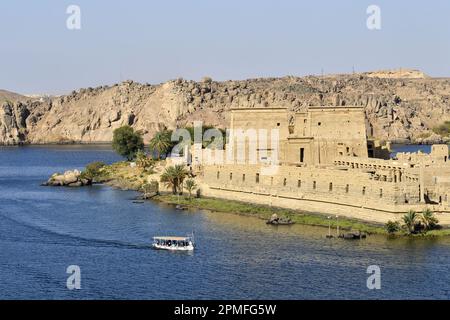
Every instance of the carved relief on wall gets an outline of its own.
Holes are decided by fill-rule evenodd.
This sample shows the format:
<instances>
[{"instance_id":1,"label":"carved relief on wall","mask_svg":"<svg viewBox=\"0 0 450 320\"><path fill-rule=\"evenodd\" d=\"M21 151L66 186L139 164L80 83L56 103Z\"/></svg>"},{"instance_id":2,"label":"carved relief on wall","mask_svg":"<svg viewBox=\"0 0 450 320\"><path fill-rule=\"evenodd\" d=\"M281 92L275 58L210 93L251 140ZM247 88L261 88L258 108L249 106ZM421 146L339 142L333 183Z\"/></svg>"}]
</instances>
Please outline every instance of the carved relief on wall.
<instances>
[{"instance_id":1,"label":"carved relief on wall","mask_svg":"<svg viewBox=\"0 0 450 320\"><path fill-rule=\"evenodd\" d=\"M295 118L294 113L293 115L292 113L288 115L288 124L289 134L294 134L295 128Z\"/></svg>"}]
</instances>

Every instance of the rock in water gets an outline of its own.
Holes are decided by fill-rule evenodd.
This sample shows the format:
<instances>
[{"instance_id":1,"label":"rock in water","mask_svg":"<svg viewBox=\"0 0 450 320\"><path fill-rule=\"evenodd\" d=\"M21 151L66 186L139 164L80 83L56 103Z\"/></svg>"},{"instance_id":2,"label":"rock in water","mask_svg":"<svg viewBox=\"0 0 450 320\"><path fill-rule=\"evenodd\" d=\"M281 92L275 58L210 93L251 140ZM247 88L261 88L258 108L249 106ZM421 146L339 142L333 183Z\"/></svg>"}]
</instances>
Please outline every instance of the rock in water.
<instances>
[{"instance_id":1,"label":"rock in water","mask_svg":"<svg viewBox=\"0 0 450 320\"><path fill-rule=\"evenodd\" d=\"M86 186L92 184L92 180L86 178L82 176L81 172L76 169L72 171L67 171L63 174L56 173L51 176L48 181L42 184L44 186L58 186L77 187Z\"/></svg>"},{"instance_id":2,"label":"rock in water","mask_svg":"<svg viewBox=\"0 0 450 320\"><path fill-rule=\"evenodd\" d=\"M280 218L276 215L278 214L273 214L269 220L268 219L267 224L276 225L290 225L294 223L290 218L286 218L282 217Z\"/></svg>"}]
</instances>

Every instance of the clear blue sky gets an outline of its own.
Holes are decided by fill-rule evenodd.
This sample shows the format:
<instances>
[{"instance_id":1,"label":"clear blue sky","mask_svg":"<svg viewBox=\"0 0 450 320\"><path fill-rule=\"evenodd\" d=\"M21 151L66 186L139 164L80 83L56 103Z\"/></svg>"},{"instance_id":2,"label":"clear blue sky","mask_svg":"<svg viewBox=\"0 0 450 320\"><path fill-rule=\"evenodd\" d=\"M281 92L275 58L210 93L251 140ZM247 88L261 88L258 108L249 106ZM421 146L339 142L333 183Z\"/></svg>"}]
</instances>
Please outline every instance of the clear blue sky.
<instances>
[{"instance_id":1,"label":"clear blue sky","mask_svg":"<svg viewBox=\"0 0 450 320\"><path fill-rule=\"evenodd\" d=\"M76 88L116 83L122 80L131 79L141 82L158 83L179 77L196 80L208 75L216 80L239 79L274 76L320 74L322 67L325 73L351 72L353 67L358 71L404 67L421 69L430 75L440 77L450 76L450 0L421 1L391 0L292 1L284 0L141 0L114 1L98 0L38 0L2 0L0 4L0 88L22 93L64 93ZM79 5L82 12L82 30L74 31L66 29L66 8L71 4ZM382 30L372 31L366 28L366 9L371 3L381 7Z\"/></svg>"}]
</instances>

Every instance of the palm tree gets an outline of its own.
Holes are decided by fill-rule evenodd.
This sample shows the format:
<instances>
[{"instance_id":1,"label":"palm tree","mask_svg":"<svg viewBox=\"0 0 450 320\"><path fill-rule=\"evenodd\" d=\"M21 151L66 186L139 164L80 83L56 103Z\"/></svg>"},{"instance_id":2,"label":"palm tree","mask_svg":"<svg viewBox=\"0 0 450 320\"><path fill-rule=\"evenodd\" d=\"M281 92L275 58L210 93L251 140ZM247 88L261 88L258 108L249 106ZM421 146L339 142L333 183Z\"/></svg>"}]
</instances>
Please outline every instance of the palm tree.
<instances>
[{"instance_id":1,"label":"palm tree","mask_svg":"<svg viewBox=\"0 0 450 320\"><path fill-rule=\"evenodd\" d=\"M192 196L192 192L197 186L195 182L195 180L191 179L187 179L185 182L185 187L189 194L189 198L190 200Z\"/></svg>"},{"instance_id":2,"label":"palm tree","mask_svg":"<svg viewBox=\"0 0 450 320\"><path fill-rule=\"evenodd\" d=\"M434 215L432 211L428 208L424 211L423 211L420 217L420 219L424 226L425 230L430 230L434 228L438 223L439 222L437 218Z\"/></svg>"},{"instance_id":3,"label":"palm tree","mask_svg":"<svg viewBox=\"0 0 450 320\"><path fill-rule=\"evenodd\" d=\"M184 165L175 165L174 168L174 173L176 178L177 184L177 188L179 189L180 193L182 193L182 189L183 183L185 179L188 175L189 173L187 169L186 169Z\"/></svg>"},{"instance_id":4,"label":"palm tree","mask_svg":"<svg viewBox=\"0 0 450 320\"><path fill-rule=\"evenodd\" d=\"M161 176L160 179L167 187L172 189L172 194L177 194L179 190L181 191L184 180L189 173L185 168L184 165L177 165L173 166L170 166L166 168L164 172Z\"/></svg>"},{"instance_id":5,"label":"palm tree","mask_svg":"<svg viewBox=\"0 0 450 320\"><path fill-rule=\"evenodd\" d=\"M150 149L152 151L156 151L158 155L157 157L159 161L161 158L161 154L167 154L172 146L171 136L170 131L164 130L160 130L162 131L157 132L152 139L151 139L149 143Z\"/></svg>"},{"instance_id":6,"label":"palm tree","mask_svg":"<svg viewBox=\"0 0 450 320\"><path fill-rule=\"evenodd\" d=\"M177 193L177 182L176 177L173 166L169 166L171 167L167 167L162 175L161 174L160 181L166 185L166 187L170 188L172 189L172 193L175 194Z\"/></svg>"},{"instance_id":7,"label":"palm tree","mask_svg":"<svg viewBox=\"0 0 450 320\"><path fill-rule=\"evenodd\" d=\"M418 217L416 212L414 210L410 210L407 214L402 217L405 226L410 234L415 232L415 225L416 227Z\"/></svg>"},{"instance_id":8,"label":"palm tree","mask_svg":"<svg viewBox=\"0 0 450 320\"><path fill-rule=\"evenodd\" d=\"M397 221L395 221L395 222L390 220L386 223L385 228L389 234L393 234L398 231L400 230L400 223Z\"/></svg>"}]
</instances>

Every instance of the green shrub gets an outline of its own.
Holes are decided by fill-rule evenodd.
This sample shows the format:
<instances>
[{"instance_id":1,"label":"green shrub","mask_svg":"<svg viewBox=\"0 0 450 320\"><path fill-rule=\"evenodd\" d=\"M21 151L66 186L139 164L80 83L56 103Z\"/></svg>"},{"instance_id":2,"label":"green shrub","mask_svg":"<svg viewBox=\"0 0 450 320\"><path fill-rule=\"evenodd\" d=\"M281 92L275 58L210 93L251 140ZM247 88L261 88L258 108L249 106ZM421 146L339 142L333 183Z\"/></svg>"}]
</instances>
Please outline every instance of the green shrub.
<instances>
[{"instance_id":1,"label":"green shrub","mask_svg":"<svg viewBox=\"0 0 450 320\"><path fill-rule=\"evenodd\" d=\"M153 171L154 164L154 160L147 156L142 150L138 150L138 151L136 154L136 165L140 168L146 171L151 172Z\"/></svg>"},{"instance_id":2,"label":"green shrub","mask_svg":"<svg viewBox=\"0 0 450 320\"><path fill-rule=\"evenodd\" d=\"M399 231L401 227L399 222L397 221L395 222L390 220L386 223L385 227L386 231L390 234L392 234Z\"/></svg>"},{"instance_id":3,"label":"green shrub","mask_svg":"<svg viewBox=\"0 0 450 320\"><path fill-rule=\"evenodd\" d=\"M425 231L427 231L435 229L438 227L439 227L439 221L435 216L433 212L429 209L427 209L423 211L420 217L421 222Z\"/></svg>"},{"instance_id":4,"label":"green shrub","mask_svg":"<svg viewBox=\"0 0 450 320\"><path fill-rule=\"evenodd\" d=\"M148 198L154 195L158 195L159 193L159 182L155 180L153 180L148 183L145 183L141 188L141 192L143 192L143 196L144 198Z\"/></svg>"},{"instance_id":5,"label":"green shrub","mask_svg":"<svg viewBox=\"0 0 450 320\"><path fill-rule=\"evenodd\" d=\"M85 169L82 173L82 178L88 179L89 180L94 180L100 176L101 174L101 169L105 167L106 165L105 163L98 161L96 162L94 162L87 165Z\"/></svg>"}]
</instances>

